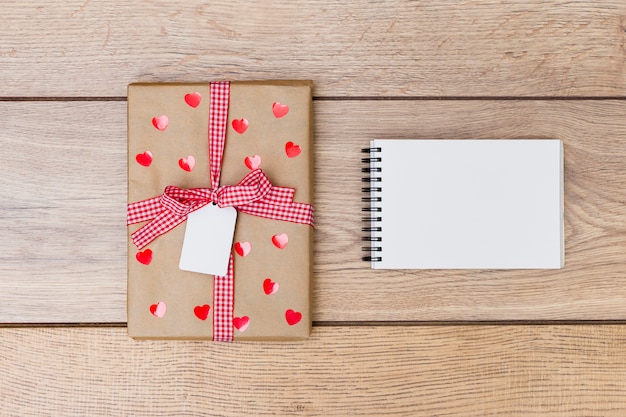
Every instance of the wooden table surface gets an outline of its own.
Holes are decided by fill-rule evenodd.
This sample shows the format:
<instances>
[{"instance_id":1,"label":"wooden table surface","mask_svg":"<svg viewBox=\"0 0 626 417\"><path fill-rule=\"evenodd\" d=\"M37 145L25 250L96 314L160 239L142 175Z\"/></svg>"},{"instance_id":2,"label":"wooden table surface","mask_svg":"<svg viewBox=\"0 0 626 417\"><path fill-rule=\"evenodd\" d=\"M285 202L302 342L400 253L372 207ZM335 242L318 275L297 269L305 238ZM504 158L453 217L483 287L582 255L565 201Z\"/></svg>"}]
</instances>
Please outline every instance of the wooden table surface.
<instances>
[{"instance_id":1,"label":"wooden table surface","mask_svg":"<svg viewBox=\"0 0 626 417\"><path fill-rule=\"evenodd\" d=\"M333 2L306 0L295 2L250 1L162 2L3 0L0 15L0 300L0 415L179 416L281 415L322 416L368 415L441 416L626 416L626 3L622 0L572 1L525 0ZM219 344L196 341L134 341L125 335L126 264L126 85L133 82L275 79L314 79L316 222L312 338L304 342ZM565 269L555 271L372 271L360 258L360 148L380 137L407 138L555 138L563 140L565 152Z\"/></svg>"}]
</instances>

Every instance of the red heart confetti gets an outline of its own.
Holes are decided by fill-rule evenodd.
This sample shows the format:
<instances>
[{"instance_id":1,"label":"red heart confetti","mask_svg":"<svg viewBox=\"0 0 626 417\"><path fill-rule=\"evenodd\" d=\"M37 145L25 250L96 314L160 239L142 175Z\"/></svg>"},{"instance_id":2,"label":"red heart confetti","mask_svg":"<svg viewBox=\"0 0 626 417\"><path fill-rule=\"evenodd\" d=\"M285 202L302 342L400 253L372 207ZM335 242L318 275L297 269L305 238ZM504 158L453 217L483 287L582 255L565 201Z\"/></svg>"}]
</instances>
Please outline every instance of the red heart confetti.
<instances>
[{"instance_id":1,"label":"red heart confetti","mask_svg":"<svg viewBox=\"0 0 626 417\"><path fill-rule=\"evenodd\" d=\"M274 294L275 293L279 290L279 285L278 283L273 281L269 278L266 278L263 283L263 287L265 294L270 295Z\"/></svg>"},{"instance_id":2,"label":"red heart confetti","mask_svg":"<svg viewBox=\"0 0 626 417\"><path fill-rule=\"evenodd\" d=\"M206 320L208 316L210 310L210 306L207 304L200 306L195 306L194 309L194 313L197 318L201 320Z\"/></svg>"},{"instance_id":3,"label":"red heart confetti","mask_svg":"<svg viewBox=\"0 0 626 417\"><path fill-rule=\"evenodd\" d=\"M153 254L151 250L150 249L146 249L146 250L138 252L136 256L137 261L145 265L149 265L151 263Z\"/></svg>"},{"instance_id":4,"label":"red heart confetti","mask_svg":"<svg viewBox=\"0 0 626 417\"><path fill-rule=\"evenodd\" d=\"M200 93L198 92L194 92L185 95L184 98L185 101L190 107L195 108L200 104L202 97Z\"/></svg>"},{"instance_id":5,"label":"red heart confetti","mask_svg":"<svg viewBox=\"0 0 626 417\"><path fill-rule=\"evenodd\" d=\"M145 167L149 167L152 163L153 157L152 153L149 151L145 151L144 153L138 154L136 156L136 162Z\"/></svg>"},{"instance_id":6,"label":"red heart confetti","mask_svg":"<svg viewBox=\"0 0 626 417\"><path fill-rule=\"evenodd\" d=\"M157 302L159 303L153 304L151 305L149 309L152 314L157 318L161 318L165 315L167 307L165 302L161 301Z\"/></svg>"},{"instance_id":7,"label":"red heart confetti","mask_svg":"<svg viewBox=\"0 0 626 417\"><path fill-rule=\"evenodd\" d=\"M243 257L247 256L250 253L251 249L251 243L249 242L236 242L234 246L234 248L237 254Z\"/></svg>"},{"instance_id":8,"label":"red heart confetti","mask_svg":"<svg viewBox=\"0 0 626 417\"><path fill-rule=\"evenodd\" d=\"M248 328L250 320L248 316L243 316L241 317L234 317L233 320L233 325L238 331L243 332Z\"/></svg>"},{"instance_id":9,"label":"red heart confetti","mask_svg":"<svg viewBox=\"0 0 626 417\"><path fill-rule=\"evenodd\" d=\"M195 165L195 159L193 156L189 156L185 158L181 158L179 161L179 167L188 172L192 171Z\"/></svg>"},{"instance_id":10,"label":"red heart confetti","mask_svg":"<svg viewBox=\"0 0 626 417\"><path fill-rule=\"evenodd\" d=\"M282 249L287 246L288 240L288 235L285 233L283 233L279 235L273 235L272 238L272 242L277 248Z\"/></svg>"},{"instance_id":11,"label":"red heart confetti","mask_svg":"<svg viewBox=\"0 0 626 417\"><path fill-rule=\"evenodd\" d=\"M232 126L233 128L237 133L242 134L246 131L249 125L249 123L247 119L243 118L241 119L236 119L232 121Z\"/></svg>"},{"instance_id":12,"label":"red heart confetti","mask_svg":"<svg viewBox=\"0 0 626 417\"><path fill-rule=\"evenodd\" d=\"M164 131L168 126L169 122L169 118L165 115L162 115L158 117L154 117L152 120L152 123L155 128L160 131Z\"/></svg>"},{"instance_id":13,"label":"red heart confetti","mask_svg":"<svg viewBox=\"0 0 626 417\"><path fill-rule=\"evenodd\" d=\"M282 104L279 102L274 102L272 105L272 109L273 113L276 118L280 118L283 117L288 114L289 110L289 106L287 105Z\"/></svg>"},{"instance_id":14,"label":"red heart confetti","mask_svg":"<svg viewBox=\"0 0 626 417\"><path fill-rule=\"evenodd\" d=\"M285 316L287 323L291 326L292 326L300 322L302 318L302 313L294 311L295 310L289 309L285 311Z\"/></svg>"},{"instance_id":15,"label":"red heart confetti","mask_svg":"<svg viewBox=\"0 0 626 417\"><path fill-rule=\"evenodd\" d=\"M285 150L288 157L291 158L297 157L301 152L302 150L300 146L290 141L285 144Z\"/></svg>"},{"instance_id":16,"label":"red heart confetti","mask_svg":"<svg viewBox=\"0 0 626 417\"><path fill-rule=\"evenodd\" d=\"M247 167L251 170L255 170L258 169L261 163L261 158L258 154L253 156L247 156L244 161L246 166Z\"/></svg>"}]
</instances>

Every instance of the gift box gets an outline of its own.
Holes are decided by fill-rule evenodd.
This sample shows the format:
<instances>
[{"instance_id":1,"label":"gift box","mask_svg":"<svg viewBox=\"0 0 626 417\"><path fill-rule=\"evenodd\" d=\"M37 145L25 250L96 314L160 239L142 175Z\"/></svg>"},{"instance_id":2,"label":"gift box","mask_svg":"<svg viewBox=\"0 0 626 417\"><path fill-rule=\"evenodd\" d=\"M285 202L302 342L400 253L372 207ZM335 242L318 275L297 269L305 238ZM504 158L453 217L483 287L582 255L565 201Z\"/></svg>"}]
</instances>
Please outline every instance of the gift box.
<instances>
[{"instance_id":1,"label":"gift box","mask_svg":"<svg viewBox=\"0 0 626 417\"><path fill-rule=\"evenodd\" d=\"M313 232L312 132L311 81L260 81L181 84L170 83L130 84L128 90L128 330L130 337L158 339L268 340L301 339L309 336L311 324L311 291Z\"/></svg>"}]
</instances>

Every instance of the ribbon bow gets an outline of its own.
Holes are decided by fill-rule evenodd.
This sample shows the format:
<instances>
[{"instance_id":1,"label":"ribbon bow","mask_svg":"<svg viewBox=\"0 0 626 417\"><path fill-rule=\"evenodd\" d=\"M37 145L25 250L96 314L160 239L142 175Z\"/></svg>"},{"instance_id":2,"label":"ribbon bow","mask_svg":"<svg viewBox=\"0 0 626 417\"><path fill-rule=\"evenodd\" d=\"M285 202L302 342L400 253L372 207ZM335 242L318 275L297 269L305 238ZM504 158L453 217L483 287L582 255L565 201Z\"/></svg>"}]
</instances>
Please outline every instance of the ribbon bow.
<instances>
[{"instance_id":1,"label":"ribbon bow","mask_svg":"<svg viewBox=\"0 0 626 417\"><path fill-rule=\"evenodd\" d=\"M188 214L201 208L210 203L214 203L221 207L234 207L241 212L261 217L312 225L313 221L313 209L311 205L293 202L295 189L286 187L274 187L261 169L256 169L245 176L237 185L229 186L222 186L215 189L205 188L184 189L174 186L166 186L163 195L134 203L128 205L127 225L147 221L151 221L130 235L134 243L140 250L157 237L168 232L187 219Z\"/></svg>"}]
</instances>

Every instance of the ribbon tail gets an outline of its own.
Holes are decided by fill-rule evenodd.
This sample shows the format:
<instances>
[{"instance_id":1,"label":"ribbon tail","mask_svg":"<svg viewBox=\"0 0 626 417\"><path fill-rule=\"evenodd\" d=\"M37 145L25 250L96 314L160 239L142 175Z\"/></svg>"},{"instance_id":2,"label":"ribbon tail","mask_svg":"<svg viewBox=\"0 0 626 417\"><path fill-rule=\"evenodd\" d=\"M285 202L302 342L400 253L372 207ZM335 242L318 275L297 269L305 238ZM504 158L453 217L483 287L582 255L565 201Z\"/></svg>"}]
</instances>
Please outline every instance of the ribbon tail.
<instances>
[{"instance_id":1,"label":"ribbon tail","mask_svg":"<svg viewBox=\"0 0 626 417\"><path fill-rule=\"evenodd\" d=\"M148 199L128 204L127 207L127 225L133 224L146 221L151 220L158 216L162 212L163 208L160 202L161 197L158 196L153 198Z\"/></svg>"},{"instance_id":2,"label":"ribbon tail","mask_svg":"<svg viewBox=\"0 0 626 417\"><path fill-rule=\"evenodd\" d=\"M234 257L231 250L227 274L224 276L214 276L214 292L213 333L213 340L229 342L233 340L234 331L233 326L234 302Z\"/></svg>"},{"instance_id":3,"label":"ribbon tail","mask_svg":"<svg viewBox=\"0 0 626 417\"><path fill-rule=\"evenodd\" d=\"M265 201L257 201L246 205L237 207L238 210L244 213L265 218L290 222L300 224L306 224L314 227L314 213L313 206L308 204L296 202L292 202L288 204L275 204Z\"/></svg>"},{"instance_id":4,"label":"ribbon tail","mask_svg":"<svg viewBox=\"0 0 626 417\"><path fill-rule=\"evenodd\" d=\"M163 211L158 215L152 221L131 234L131 238L138 249L141 249L147 245L153 240L159 236L166 233L187 219L187 215L183 216L177 215L169 211Z\"/></svg>"}]
</instances>

